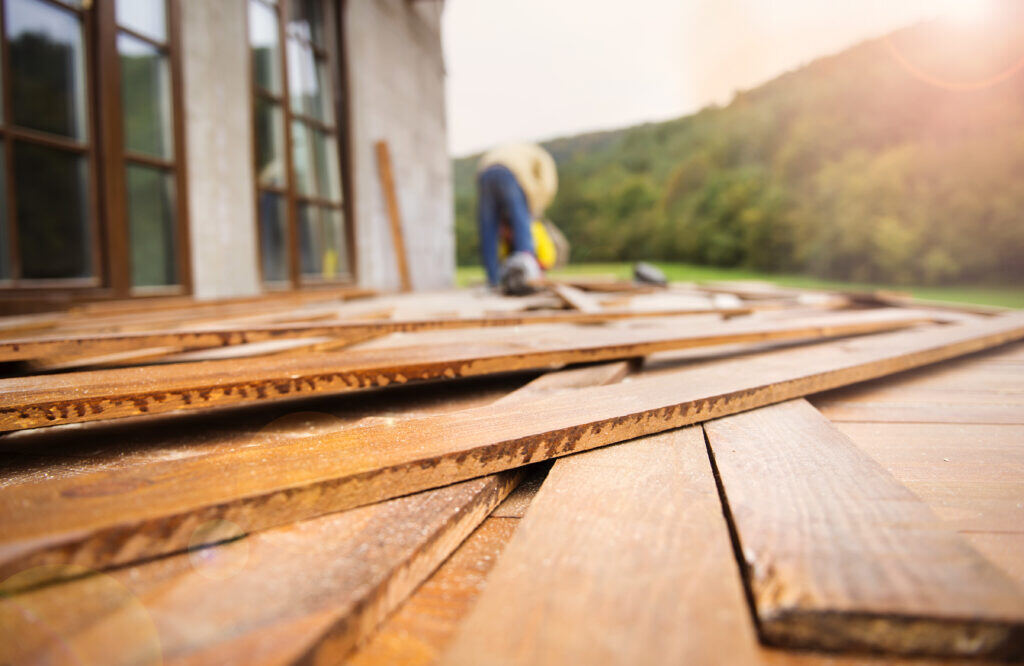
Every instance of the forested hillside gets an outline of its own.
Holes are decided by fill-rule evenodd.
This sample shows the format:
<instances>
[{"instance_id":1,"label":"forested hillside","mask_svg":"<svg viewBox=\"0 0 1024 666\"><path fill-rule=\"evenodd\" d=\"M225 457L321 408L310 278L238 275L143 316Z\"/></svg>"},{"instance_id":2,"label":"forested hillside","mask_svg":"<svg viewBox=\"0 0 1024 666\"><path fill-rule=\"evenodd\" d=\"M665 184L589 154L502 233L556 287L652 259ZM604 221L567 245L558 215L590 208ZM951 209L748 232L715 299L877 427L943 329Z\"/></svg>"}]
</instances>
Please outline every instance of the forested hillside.
<instances>
[{"instance_id":1,"label":"forested hillside","mask_svg":"<svg viewBox=\"0 0 1024 666\"><path fill-rule=\"evenodd\" d=\"M561 185L549 216L571 239L574 262L650 259L805 273L858 281L936 284L956 282L1019 283L1024 277L1024 10L1012 6L1005 17L982 28L933 23L920 25L819 60L736 97L727 107L711 108L678 120L555 140L545 144L558 161ZM477 263L473 156L455 162L458 257L461 263Z\"/></svg>"}]
</instances>

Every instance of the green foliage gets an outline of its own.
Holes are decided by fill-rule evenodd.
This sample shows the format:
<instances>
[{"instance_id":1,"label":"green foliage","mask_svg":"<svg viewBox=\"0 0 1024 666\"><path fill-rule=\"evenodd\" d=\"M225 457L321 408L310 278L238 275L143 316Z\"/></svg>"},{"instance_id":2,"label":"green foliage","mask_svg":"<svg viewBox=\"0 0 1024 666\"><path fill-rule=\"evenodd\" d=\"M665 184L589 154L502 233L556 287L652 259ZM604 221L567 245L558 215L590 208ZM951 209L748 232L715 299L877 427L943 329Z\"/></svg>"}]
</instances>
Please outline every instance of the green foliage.
<instances>
[{"instance_id":1,"label":"green foliage","mask_svg":"<svg viewBox=\"0 0 1024 666\"><path fill-rule=\"evenodd\" d=\"M672 121L554 140L546 144L559 165L560 191L548 214L571 241L573 262L672 261L761 271L806 273L829 279L895 284L1020 283L1024 277L1024 179L1024 74L1020 71L993 84L963 90L930 82L902 65L894 53L908 54L951 77L963 75L963 62L942 61L951 39L938 24L924 24L815 62L756 89L738 94L731 104ZM461 265L477 263L473 156L455 162L458 259ZM1012 56L1024 33L978 42L971 65L977 72L998 71ZM1008 20L1006 29L1023 33L1024 21Z\"/></svg>"}]
</instances>

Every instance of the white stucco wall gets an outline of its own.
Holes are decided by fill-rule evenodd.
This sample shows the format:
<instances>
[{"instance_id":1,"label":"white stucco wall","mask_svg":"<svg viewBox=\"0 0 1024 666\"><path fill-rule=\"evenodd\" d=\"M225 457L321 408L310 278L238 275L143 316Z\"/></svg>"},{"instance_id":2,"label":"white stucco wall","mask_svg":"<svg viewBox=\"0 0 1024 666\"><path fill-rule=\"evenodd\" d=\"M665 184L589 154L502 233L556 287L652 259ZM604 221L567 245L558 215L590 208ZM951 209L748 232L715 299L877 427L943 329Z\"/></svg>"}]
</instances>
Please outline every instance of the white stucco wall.
<instances>
[{"instance_id":1,"label":"white stucco wall","mask_svg":"<svg viewBox=\"0 0 1024 666\"><path fill-rule=\"evenodd\" d=\"M455 276L454 219L451 164L447 152L444 70L440 33L441 0L347 0L345 34L349 89L351 178L356 244L356 272L360 285L386 290L398 288L399 281L385 203L379 182L374 145L381 138L389 142L413 286L420 290L450 286ZM188 201L195 296L208 299L260 293L254 195L252 101L245 0L181 0L185 126L187 134Z\"/></svg>"},{"instance_id":2,"label":"white stucco wall","mask_svg":"<svg viewBox=\"0 0 1024 666\"><path fill-rule=\"evenodd\" d=\"M346 3L345 44L348 65L353 197L356 229L357 274L361 285L381 289L397 289L399 281L385 204L379 181L374 146L375 141L385 138L389 143L413 287L420 290L450 286L454 280L455 250L452 170L447 151L444 70L440 31L441 0L410 2L406 0L350 0Z\"/></svg>"},{"instance_id":3,"label":"white stucco wall","mask_svg":"<svg viewBox=\"0 0 1024 666\"><path fill-rule=\"evenodd\" d=\"M252 106L245 0L181 0L181 8L185 126L187 143L188 203L194 288L195 295L201 299L256 294L260 292L254 203Z\"/></svg>"}]
</instances>

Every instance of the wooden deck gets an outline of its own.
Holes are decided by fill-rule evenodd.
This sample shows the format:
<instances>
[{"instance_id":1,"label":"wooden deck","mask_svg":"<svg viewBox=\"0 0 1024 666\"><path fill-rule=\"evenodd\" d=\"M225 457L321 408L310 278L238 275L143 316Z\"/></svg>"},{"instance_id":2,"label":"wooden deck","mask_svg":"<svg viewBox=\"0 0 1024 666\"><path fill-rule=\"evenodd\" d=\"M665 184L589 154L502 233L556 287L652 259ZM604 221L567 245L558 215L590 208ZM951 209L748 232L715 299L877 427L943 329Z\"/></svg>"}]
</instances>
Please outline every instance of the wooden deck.
<instances>
[{"instance_id":1,"label":"wooden deck","mask_svg":"<svg viewBox=\"0 0 1024 666\"><path fill-rule=\"evenodd\" d=\"M740 285L651 291L618 284L580 294L570 288L519 300L464 293L272 303L271 317L293 327L317 327L316 340L287 349L248 346L245 336L219 345L239 358L194 360L189 340L247 309L243 332L266 326L251 303L200 306L180 329L108 306L85 324L77 313L11 320L4 348L23 358L0 383L0 405L14 414L30 414L39 394L70 405L58 425L15 419L0 439L0 663L175 664L748 664L805 665L996 663L1024 659L1024 324L1021 315L896 306L867 310L843 297L792 291L746 295ZM431 382L323 388L271 400L258 395L188 408L126 409L113 414L77 414L75 400L207 387L240 376L267 382L273 372L368 362L396 374L432 363ZM148 353L111 360L107 348L85 351L68 367L39 370L52 357L42 340L93 340L120 335L119 351ZM349 338L346 329L368 314L386 325L373 337ZM737 302L708 315L724 289ZM145 333L126 345L123 325ZM472 363L473 371L443 372L456 363ZM559 321L577 313L587 324Z\"/></svg>"}]
</instances>

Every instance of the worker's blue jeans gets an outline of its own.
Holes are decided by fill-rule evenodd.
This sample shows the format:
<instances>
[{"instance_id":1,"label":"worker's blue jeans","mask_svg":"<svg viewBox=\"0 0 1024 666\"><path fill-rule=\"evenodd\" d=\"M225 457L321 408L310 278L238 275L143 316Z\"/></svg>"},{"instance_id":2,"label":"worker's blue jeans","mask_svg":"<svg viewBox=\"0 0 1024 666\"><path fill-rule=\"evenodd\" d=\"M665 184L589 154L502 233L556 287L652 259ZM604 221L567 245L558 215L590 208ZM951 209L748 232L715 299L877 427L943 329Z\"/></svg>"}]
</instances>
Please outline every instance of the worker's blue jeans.
<instances>
[{"instance_id":1,"label":"worker's blue jeans","mask_svg":"<svg viewBox=\"0 0 1024 666\"><path fill-rule=\"evenodd\" d=\"M500 276L500 267L498 252L502 224L506 224L511 232L511 253L524 252L535 253L531 229L532 216L523 190L510 170L500 165L491 165L478 175L478 223L480 238L480 249L489 284L493 286L498 284Z\"/></svg>"}]
</instances>

